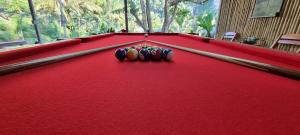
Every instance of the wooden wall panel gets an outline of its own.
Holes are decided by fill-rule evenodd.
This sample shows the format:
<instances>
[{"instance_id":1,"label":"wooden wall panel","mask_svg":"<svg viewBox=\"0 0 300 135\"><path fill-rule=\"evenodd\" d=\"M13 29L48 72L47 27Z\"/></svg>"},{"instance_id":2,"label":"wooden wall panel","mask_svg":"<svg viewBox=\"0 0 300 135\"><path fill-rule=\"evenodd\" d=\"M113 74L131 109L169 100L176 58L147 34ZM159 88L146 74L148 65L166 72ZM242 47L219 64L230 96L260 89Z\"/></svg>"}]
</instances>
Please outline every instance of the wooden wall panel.
<instances>
[{"instance_id":1,"label":"wooden wall panel","mask_svg":"<svg viewBox=\"0 0 300 135\"><path fill-rule=\"evenodd\" d=\"M257 18L251 18L252 12L254 8L255 4L255 0L222 0L221 5L220 14L217 31L217 38L221 39L224 32L233 31L240 34L239 41L241 38L253 36L259 38L258 44L265 47L270 47L275 40L282 34L286 34L299 33L300 35L300 0L284 0L281 11L279 17ZM282 47L281 45L277 45L279 49L288 50L293 50L296 48L291 46Z\"/></svg>"}]
</instances>

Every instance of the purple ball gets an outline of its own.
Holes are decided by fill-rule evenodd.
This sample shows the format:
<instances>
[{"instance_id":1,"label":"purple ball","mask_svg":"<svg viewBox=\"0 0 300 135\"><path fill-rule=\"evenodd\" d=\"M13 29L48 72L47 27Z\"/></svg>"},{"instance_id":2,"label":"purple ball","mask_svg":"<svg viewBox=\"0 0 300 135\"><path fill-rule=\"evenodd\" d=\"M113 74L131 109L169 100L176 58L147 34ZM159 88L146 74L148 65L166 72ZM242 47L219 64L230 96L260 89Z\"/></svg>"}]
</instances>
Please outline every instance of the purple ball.
<instances>
[{"instance_id":1,"label":"purple ball","mask_svg":"<svg viewBox=\"0 0 300 135\"><path fill-rule=\"evenodd\" d=\"M139 59L143 61L146 61L150 60L151 56L150 51L148 49L144 48L140 50L139 53Z\"/></svg>"},{"instance_id":2,"label":"purple ball","mask_svg":"<svg viewBox=\"0 0 300 135\"><path fill-rule=\"evenodd\" d=\"M115 57L120 61L124 61L126 57L126 50L121 48L118 48L115 52Z\"/></svg>"}]
</instances>

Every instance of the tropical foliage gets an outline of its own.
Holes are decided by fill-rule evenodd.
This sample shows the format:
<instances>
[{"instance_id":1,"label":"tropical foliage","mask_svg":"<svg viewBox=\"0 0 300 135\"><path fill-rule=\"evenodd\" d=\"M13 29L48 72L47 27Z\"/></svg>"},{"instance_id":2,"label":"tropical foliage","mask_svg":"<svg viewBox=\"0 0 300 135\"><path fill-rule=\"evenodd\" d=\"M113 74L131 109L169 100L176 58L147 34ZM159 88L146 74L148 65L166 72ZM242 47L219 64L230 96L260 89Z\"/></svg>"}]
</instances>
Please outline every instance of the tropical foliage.
<instances>
[{"instance_id":1,"label":"tropical foliage","mask_svg":"<svg viewBox=\"0 0 300 135\"><path fill-rule=\"evenodd\" d=\"M214 18L213 13L209 12L208 13L204 13L203 15L197 17L197 22L199 27L206 31L206 36L208 37L212 37L211 33L215 25L214 22Z\"/></svg>"},{"instance_id":2,"label":"tropical foliage","mask_svg":"<svg viewBox=\"0 0 300 135\"><path fill-rule=\"evenodd\" d=\"M49 42L54 41L59 38L71 38L115 31L119 31L125 28L124 5L123 0L33 0L37 19L37 24L41 34L42 42ZM195 11L202 10L209 10L212 8L203 8L198 5L208 6L207 5L215 6L212 3L220 0L128 0L129 16L129 32L142 32L148 30L154 32L180 32L187 33L191 31L197 32L198 29L196 16ZM32 20L27 0L0 0L0 41L7 41L24 39L25 40L32 43L36 42L36 37L34 28L32 24Z\"/></svg>"}]
</instances>

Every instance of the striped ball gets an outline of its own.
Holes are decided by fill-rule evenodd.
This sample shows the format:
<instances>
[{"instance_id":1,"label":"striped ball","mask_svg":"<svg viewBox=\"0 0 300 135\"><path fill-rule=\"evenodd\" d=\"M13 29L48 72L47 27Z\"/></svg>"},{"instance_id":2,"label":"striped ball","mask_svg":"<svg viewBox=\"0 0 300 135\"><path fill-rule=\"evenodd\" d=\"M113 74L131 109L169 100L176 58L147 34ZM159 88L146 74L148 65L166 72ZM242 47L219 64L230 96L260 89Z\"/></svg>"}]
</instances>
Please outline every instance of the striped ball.
<instances>
[{"instance_id":1,"label":"striped ball","mask_svg":"<svg viewBox=\"0 0 300 135\"><path fill-rule=\"evenodd\" d=\"M163 50L162 55L163 59L167 61L172 61L174 54L172 50L167 48Z\"/></svg>"},{"instance_id":2,"label":"striped ball","mask_svg":"<svg viewBox=\"0 0 300 135\"><path fill-rule=\"evenodd\" d=\"M152 60L158 61L161 60L162 56L162 50L158 48L154 48L154 49L149 52L151 52L151 56Z\"/></svg>"}]
</instances>

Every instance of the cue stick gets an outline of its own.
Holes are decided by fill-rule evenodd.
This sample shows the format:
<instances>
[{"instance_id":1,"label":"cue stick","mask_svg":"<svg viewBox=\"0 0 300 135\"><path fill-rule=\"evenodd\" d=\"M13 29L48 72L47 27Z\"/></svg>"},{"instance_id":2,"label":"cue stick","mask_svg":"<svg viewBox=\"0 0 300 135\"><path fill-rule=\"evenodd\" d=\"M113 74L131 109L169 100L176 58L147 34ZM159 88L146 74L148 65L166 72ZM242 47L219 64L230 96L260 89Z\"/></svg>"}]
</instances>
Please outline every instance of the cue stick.
<instances>
[{"instance_id":1,"label":"cue stick","mask_svg":"<svg viewBox=\"0 0 300 135\"><path fill-rule=\"evenodd\" d=\"M260 70L271 73L283 76L297 80L300 80L300 72L296 70L292 69L285 68L276 66L269 64L264 63L251 60L243 59L225 55L219 54L203 51L198 50L186 47L164 43L156 41L150 40L146 40L146 41L174 48L185 51L208 57L236 64Z\"/></svg>"},{"instance_id":2,"label":"cue stick","mask_svg":"<svg viewBox=\"0 0 300 135\"><path fill-rule=\"evenodd\" d=\"M43 58L21 62L0 66L0 76L20 71L37 67L54 63L70 59L86 55L92 54L110 49L136 43L143 42L146 40L137 40L139 41L127 42L128 43L119 44L108 46L86 50L81 51L77 52L69 53L70 54L65 54L54 56Z\"/></svg>"}]
</instances>

